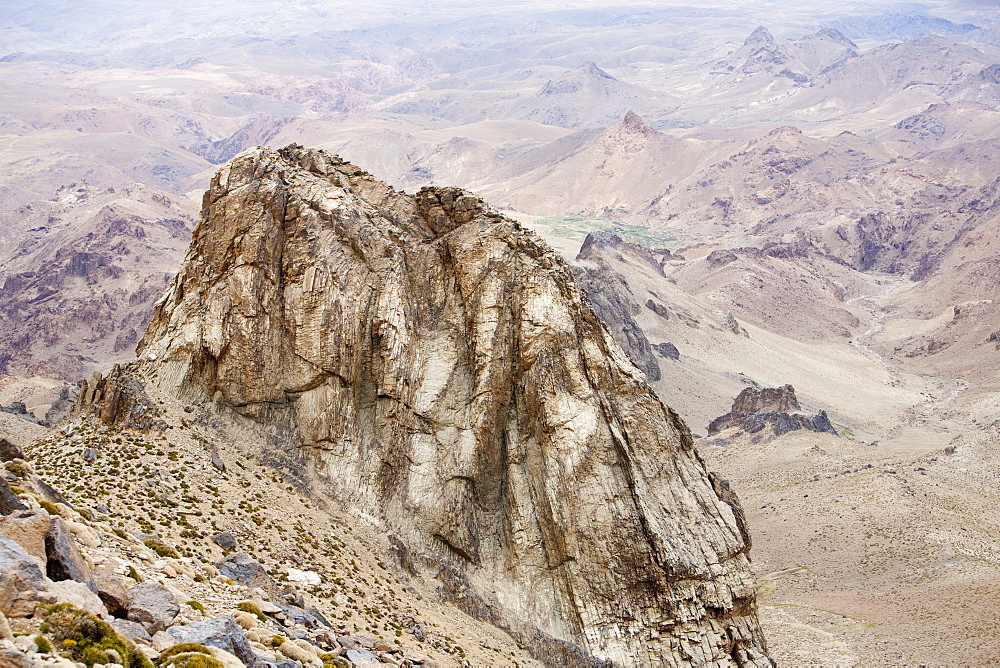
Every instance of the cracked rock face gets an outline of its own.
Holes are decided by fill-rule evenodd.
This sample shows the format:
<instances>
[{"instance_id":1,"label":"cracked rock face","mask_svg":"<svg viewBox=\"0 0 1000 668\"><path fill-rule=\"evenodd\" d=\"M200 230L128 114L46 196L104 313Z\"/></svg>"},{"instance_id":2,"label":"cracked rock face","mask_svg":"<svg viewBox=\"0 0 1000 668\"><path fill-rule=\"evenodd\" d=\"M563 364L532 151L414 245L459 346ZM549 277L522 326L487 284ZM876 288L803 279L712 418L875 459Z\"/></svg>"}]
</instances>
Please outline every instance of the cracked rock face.
<instances>
[{"instance_id":1,"label":"cracked rock face","mask_svg":"<svg viewBox=\"0 0 1000 668\"><path fill-rule=\"evenodd\" d=\"M693 662L717 665L771 665L756 618L755 589L744 540L730 505L719 498L681 420L659 401L584 301L567 265L536 236L462 190L437 188L406 196L330 154L291 146L277 151L260 147L242 154L220 170L212 184L184 266L162 299L137 353L148 379L186 399L211 400L219 411L287 436L311 479L358 509L383 518L391 528L404 567L441 581L441 591L463 609L509 630L547 663L569 665L675 665Z\"/></svg>"}]
</instances>

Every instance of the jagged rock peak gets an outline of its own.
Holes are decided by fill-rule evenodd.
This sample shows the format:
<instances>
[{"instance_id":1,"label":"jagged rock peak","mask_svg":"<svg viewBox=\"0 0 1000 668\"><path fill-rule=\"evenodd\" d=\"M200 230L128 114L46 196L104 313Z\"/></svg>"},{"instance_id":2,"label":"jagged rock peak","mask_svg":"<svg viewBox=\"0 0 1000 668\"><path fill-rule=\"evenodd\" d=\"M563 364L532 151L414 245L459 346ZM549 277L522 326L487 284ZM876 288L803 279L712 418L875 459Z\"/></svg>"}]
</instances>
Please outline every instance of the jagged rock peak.
<instances>
[{"instance_id":1,"label":"jagged rock peak","mask_svg":"<svg viewBox=\"0 0 1000 668\"><path fill-rule=\"evenodd\" d=\"M556 80L547 82L541 90L541 94L545 95L568 94L575 93L585 89L592 89L603 90L623 86L620 81L600 68L592 61L566 72Z\"/></svg>"},{"instance_id":2,"label":"jagged rock peak","mask_svg":"<svg viewBox=\"0 0 1000 668\"><path fill-rule=\"evenodd\" d=\"M656 134L657 131L645 123L643 119L632 110L628 111L620 124L622 130L635 134L641 134L645 135Z\"/></svg>"},{"instance_id":3,"label":"jagged rock peak","mask_svg":"<svg viewBox=\"0 0 1000 668\"><path fill-rule=\"evenodd\" d=\"M589 61L575 69L576 72L582 73L590 76L603 78L606 79L614 79L614 77L596 65L594 61Z\"/></svg>"},{"instance_id":4,"label":"jagged rock peak","mask_svg":"<svg viewBox=\"0 0 1000 668\"><path fill-rule=\"evenodd\" d=\"M858 49L859 47L839 30L835 28L826 27L820 30L812 36L815 37L825 39L853 49Z\"/></svg>"},{"instance_id":5,"label":"jagged rock peak","mask_svg":"<svg viewBox=\"0 0 1000 668\"><path fill-rule=\"evenodd\" d=\"M746 39L743 46L755 45L753 44L769 44L774 43L773 35L762 25L756 28Z\"/></svg>"},{"instance_id":6,"label":"jagged rock peak","mask_svg":"<svg viewBox=\"0 0 1000 668\"><path fill-rule=\"evenodd\" d=\"M746 387L735 399L732 406L732 412L745 413L776 412L789 412L801 410L792 385L787 384L777 388L764 388Z\"/></svg>"},{"instance_id":7,"label":"jagged rock peak","mask_svg":"<svg viewBox=\"0 0 1000 668\"><path fill-rule=\"evenodd\" d=\"M116 396L117 413L130 402L108 387L118 377L141 377L182 398L209 401L219 414L272 437L244 447L281 448L282 461L298 461L298 474L357 511L376 516L390 528L400 565L414 575L438 580L440 594L469 613L505 628L548 665L771 665L757 620L754 579L748 564L748 541L729 493L721 499L678 416L659 401L581 296L568 265L536 236L461 189L428 187L415 196L400 193L333 155L295 146L248 150L220 169L205 196L203 214L182 269L160 302L138 350L139 362L84 391L89 397Z\"/></svg>"}]
</instances>

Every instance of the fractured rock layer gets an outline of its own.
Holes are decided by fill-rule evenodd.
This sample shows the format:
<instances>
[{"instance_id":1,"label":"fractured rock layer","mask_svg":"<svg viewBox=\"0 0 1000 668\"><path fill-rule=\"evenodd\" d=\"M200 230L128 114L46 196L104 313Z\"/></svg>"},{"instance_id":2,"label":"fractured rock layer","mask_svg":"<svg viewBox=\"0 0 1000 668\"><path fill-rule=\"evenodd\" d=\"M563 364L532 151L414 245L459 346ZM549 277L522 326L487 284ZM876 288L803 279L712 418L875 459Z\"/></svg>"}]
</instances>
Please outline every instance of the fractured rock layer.
<instances>
[{"instance_id":1,"label":"fractured rock layer","mask_svg":"<svg viewBox=\"0 0 1000 668\"><path fill-rule=\"evenodd\" d=\"M219 411L260 426L298 448L303 471L351 506L387 521L404 567L441 580L441 591L468 612L507 628L550 665L678 665L692 662L719 665L771 665L756 618L755 585L731 499L721 500L693 447L689 431L673 411L662 405L583 299L567 265L537 237L460 189L424 189L414 197L398 192L333 155L294 147L247 151L222 168L212 183L183 268L157 307L132 369L187 400L211 400ZM129 392L112 386L128 373L114 373L84 397L113 396L120 411Z\"/></svg>"}]
</instances>

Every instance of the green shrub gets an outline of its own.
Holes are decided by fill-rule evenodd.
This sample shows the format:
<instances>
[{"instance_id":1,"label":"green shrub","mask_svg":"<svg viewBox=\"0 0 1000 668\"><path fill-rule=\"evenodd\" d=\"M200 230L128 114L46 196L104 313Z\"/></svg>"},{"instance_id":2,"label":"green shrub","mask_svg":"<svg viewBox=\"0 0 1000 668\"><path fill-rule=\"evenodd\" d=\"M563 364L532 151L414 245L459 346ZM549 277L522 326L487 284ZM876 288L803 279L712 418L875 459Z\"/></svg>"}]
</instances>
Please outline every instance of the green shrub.
<instances>
[{"instance_id":1,"label":"green shrub","mask_svg":"<svg viewBox=\"0 0 1000 668\"><path fill-rule=\"evenodd\" d=\"M45 510L48 514L56 516L59 514L58 510L54 504L46 500L42 499L39 502L40 507Z\"/></svg>"},{"instance_id":2,"label":"green shrub","mask_svg":"<svg viewBox=\"0 0 1000 668\"><path fill-rule=\"evenodd\" d=\"M187 605L193 609L205 615L206 610L203 604L198 601L194 600L189 600L191 601L187 601Z\"/></svg>"},{"instance_id":3,"label":"green shrub","mask_svg":"<svg viewBox=\"0 0 1000 668\"><path fill-rule=\"evenodd\" d=\"M224 664L210 655L194 652L172 656L168 661L160 663L161 666L175 668L225 668Z\"/></svg>"},{"instance_id":4,"label":"green shrub","mask_svg":"<svg viewBox=\"0 0 1000 668\"><path fill-rule=\"evenodd\" d=\"M173 657L184 654L199 653L211 657L211 652L207 646L197 643L180 643L165 650L158 656L157 663L164 666Z\"/></svg>"},{"instance_id":5,"label":"green shrub","mask_svg":"<svg viewBox=\"0 0 1000 668\"><path fill-rule=\"evenodd\" d=\"M53 648L51 643L46 637L42 635L38 635L35 639L35 643L38 649L38 653L48 654L53 652Z\"/></svg>"},{"instance_id":6,"label":"green shrub","mask_svg":"<svg viewBox=\"0 0 1000 668\"><path fill-rule=\"evenodd\" d=\"M134 567L130 565L127 571L127 576L133 579L138 583L140 583L143 581L141 576L138 572Z\"/></svg>"},{"instance_id":7,"label":"green shrub","mask_svg":"<svg viewBox=\"0 0 1000 668\"><path fill-rule=\"evenodd\" d=\"M179 558L179 555L176 550L154 539L151 539L144 542L147 547L156 553L159 557Z\"/></svg>"},{"instance_id":8,"label":"green shrub","mask_svg":"<svg viewBox=\"0 0 1000 668\"><path fill-rule=\"evenodd\" d=\"M151 668L152 664L132 643L119 636L110 625L91 614L68 603L39 606L55 643L61 647L65 656L91 667L96 663L119 663L127 668Z\"/></svg>"},{"instance_id":9,"label":"green shrub","mask_svg":"<svg viewBox=\"0 0 1000 668\"><path fill-rule=\"evenodd\" d=\"M237 604L236 608L241 611L255 615L258 619L264 622L268 621L267 617L262 611L259 606L252 602L248 601L244 601Z\"/></svg>"},{"instance_id":10,"label":"green shrub","mask_svg":"<svg viewBox=\"0 0 1000 668\"><path fill-rule=\"evenodd\" d=\"M4 468L18 477L23 479L30 475L30 471L28 467L21 463L13 461L5 462Z\"/></svg>"},{"instance_id":11,"label":"green shrub","mask_svg":"<svg viewBox=\"0 0 1000 668\"><path fill-rule=\"evenodd\" d=\"M279 635L276 635L271 637L271 643L273 647L278 647L285 642L287 642L285 638Z\"/></svg>"}]
</instances>

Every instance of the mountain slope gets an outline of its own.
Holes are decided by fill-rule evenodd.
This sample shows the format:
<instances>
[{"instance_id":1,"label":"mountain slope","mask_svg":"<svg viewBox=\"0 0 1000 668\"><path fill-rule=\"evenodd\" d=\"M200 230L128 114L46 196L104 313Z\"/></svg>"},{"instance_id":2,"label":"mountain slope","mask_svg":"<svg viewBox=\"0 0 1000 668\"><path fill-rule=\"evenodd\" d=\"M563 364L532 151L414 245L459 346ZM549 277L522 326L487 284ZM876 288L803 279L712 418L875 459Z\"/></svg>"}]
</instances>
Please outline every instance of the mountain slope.
<instances>
[{"instance_id":1,"label":"mountain slope","mask_svg":"<svg viewBox=\"0 0 1000 668\"><path fill-rule=\"evenodd\" d=\"M626 665L711 661L726 665L771 665L755 616L755 590L747 562L748 538L736 520L734 496L722 496L701 464L686 426L660 403L581 297L567 265L531 233L492 212L479 200L457 189L425 189L415 197L400 194L331 155L290 146L278 151L261 148L242 154L219 172L206 196L206 210L180 274L159 304L138 352L140 362L86 390L83 398L107 419L135 425L152 419L137 400L140 378L186 401L209 402L213 410L260 433L246 447L292 466L301 477L359 511L384 518L397 538L402 567L439 581L440 592L468 612L508 629L545 662L584 665L605 659Z\"/></svg>"}]
</instances>

